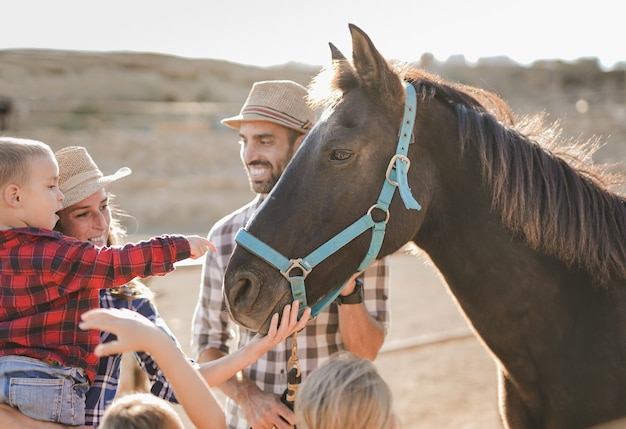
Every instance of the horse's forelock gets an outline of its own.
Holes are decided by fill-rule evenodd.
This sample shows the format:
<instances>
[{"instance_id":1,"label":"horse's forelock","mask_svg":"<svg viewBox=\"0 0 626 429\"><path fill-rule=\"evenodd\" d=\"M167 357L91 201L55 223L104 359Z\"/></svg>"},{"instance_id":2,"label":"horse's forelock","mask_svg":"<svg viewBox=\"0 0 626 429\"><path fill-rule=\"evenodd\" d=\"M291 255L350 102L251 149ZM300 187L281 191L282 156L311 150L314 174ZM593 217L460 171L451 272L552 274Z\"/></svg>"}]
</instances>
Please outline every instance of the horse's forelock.
<instances>
[{"instance_id":1,"label":"horse's forelock","mask_svg":"<svg viewBox=\"0 0 626 429\"><path fill-rule=\"evenodd\" d=\"M308 88L309 92L308 99L309 104L314 108L325 108L333 105L347 92L357 87L359 83L356 73L349 60L343 59L338 60L333 60L331 67L324 68L312 79Z\"/></svg>"}]
</instances>

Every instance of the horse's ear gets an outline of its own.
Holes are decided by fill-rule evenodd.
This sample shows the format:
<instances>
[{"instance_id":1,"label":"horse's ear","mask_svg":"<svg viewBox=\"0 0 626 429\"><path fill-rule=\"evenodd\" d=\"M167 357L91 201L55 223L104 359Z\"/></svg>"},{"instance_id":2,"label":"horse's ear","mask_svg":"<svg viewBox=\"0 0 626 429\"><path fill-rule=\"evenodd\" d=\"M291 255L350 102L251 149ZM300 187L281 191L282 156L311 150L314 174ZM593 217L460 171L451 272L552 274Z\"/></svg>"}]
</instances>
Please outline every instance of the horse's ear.
<instances>
[{"instance_id":1,"label":"horse's ear","mask_svg":"<svg viewBox=\"0 0 626 429\"><path fill-rule=\"evenodd\" d=\"M381 96L388 96L395 100L402 98L403 90L399 76L393 72L385 58L380 54L368 36L358 27L353 24L349 24L350 31L352 36L353 50L353 63L358 75L369 91L376 91Z\"/></svg>"},{"instance_id":2,"label":"horse's ear","mask_svg":"<svg viewBox=\"0 0 626 429\"><path fill-rule=\"evenodd\" d=\"M344 92L348 91L358 86L358 80L354 69L346 58L333 43L329 43L331 51L333 66L335 73L333 81L334 86Z\"/></svg>"},{"instance_id":3,"label":"horse's ear","mask_svg":"<svg viewBox=\"0 0 626 429\"><path fill-rule=\"evenodd\" d=\"M332 60L345 60L346 58L338 48L333 44L329 42L329 46L331 51Z\"/></svg>"}]
</instances>

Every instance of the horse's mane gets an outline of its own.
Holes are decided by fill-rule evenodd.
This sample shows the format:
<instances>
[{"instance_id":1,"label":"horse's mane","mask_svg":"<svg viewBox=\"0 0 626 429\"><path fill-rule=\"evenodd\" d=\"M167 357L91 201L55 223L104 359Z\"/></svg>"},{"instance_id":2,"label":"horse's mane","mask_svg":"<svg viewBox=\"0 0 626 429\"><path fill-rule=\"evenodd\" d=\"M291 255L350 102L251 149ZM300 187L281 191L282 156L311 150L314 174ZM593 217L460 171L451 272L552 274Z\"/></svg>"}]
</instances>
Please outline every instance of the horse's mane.
<instances>
[{"instance_id":1,"label":"horse's mane","mask_svg":"<svg viewBox=\"0 0 626 429\"><path fill-rule=\"evenodd\" d=\"M533 249L547 253L564 261L567 265L583 267L600 285L612 280L626 278L626 201L616 190L626 182L625 178L609 172L606 165L594 164L592 156L600 146L598 139L583 141L562 139L558 121L548 127L543 114L514 119L504 101L493 93L462 85L451 84L436 80L420 78L413 81L420 94L428 94L454 106L459 123L462 153L471 148L476 150L482 165L483 178L491 190L493 207L501 213L503 223L514 232L522 234Z\"/></svg>"},{"instance_id":2,"label":"horse's mane","mask_svg":"<svg viewBox=\"0 0 626 429\"><path fill-rule=\"evenodd\" d=\"M581 141L562 139L559 122L546 127L544 114L515 118L506 102L494 93L470 86L448 82L425 71L397 63L391 64L400 78L412 82L421 99L435 98L455 109L458 118L462 153L474 147L482 164L483 179L492 192L492 207L501 213L503 223L515 233L521 234L532 248L563 260L569 266L581 267L602 286L612 280L626 278L626 200L617 194L617 187L625 184L626 178L609 172L607 166L593 163L592 156L600 146L598 140ZM348 61L336 61L332 70L324 70L314 79L310 87L310 100L313 106L330 106L341 99L343 92L359 86L359 80ZM319 89L325 84L325 93Z\"/></svg>"}]
</instances>

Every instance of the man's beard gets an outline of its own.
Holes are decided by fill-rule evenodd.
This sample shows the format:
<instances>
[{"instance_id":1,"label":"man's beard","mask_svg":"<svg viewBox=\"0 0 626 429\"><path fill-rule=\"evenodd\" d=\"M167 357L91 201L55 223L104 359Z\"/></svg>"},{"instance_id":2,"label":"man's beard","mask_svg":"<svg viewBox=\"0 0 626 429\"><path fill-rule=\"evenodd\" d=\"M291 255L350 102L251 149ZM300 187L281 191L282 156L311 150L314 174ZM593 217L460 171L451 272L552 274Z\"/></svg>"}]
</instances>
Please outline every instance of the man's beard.
<instances>
[{"instance_id":1,"label":"man's beard","mask_svg":"<svg viewBox=\"0 0 626 429\"><path fill-rule=\"evenodd\" d=\"M277 182L279 178L274 175L271 175L270 179L265 181L255 181L249 180L251 190L257 194L268 194L273 188Z\"/></svg>"}]
</instances>

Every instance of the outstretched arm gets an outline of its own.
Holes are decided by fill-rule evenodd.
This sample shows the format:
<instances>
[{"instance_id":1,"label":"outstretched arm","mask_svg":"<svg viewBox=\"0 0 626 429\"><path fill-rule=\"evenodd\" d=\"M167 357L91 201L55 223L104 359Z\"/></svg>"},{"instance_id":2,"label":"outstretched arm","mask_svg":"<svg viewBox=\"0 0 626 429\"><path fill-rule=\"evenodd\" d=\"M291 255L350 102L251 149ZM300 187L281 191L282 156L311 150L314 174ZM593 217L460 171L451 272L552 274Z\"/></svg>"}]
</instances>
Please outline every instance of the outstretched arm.
<instances>
[{"instance_id":1,"label":"outstretched arm","mask_svg":"<svg viewBox=\"0 0 626 429\"><path fill-rule=\"evenodd\" d=\"M135 312L125 309L94 309L82 314L81 329L95 329L112 332L117 336L117 340L98 345L95 350L96 355L100 356L131 351L144 351L150 353L157 362L170 382L177 398L196 427L201 428L223 428L225 424L224 413L213 395L205 378L213 385L217 384L231 377L243 368L253 362L268 350L294 332L303 328L308 320L310 310L306 311L300 321L297 320L298 301L286 307L283 312L283 323L278 327L278 314L273 316L268 336L259 336L241 351L207 364L201 370L203 378L166 334L145 317Z\"/></svg>"},{"instance_id":2,"label":"outstretched arm","mask_svg":"<svg viewBox=\"0 0 626 429\"><path fill-rule=\"evenodd\" d=\"M186 357L176 346L166 334L145 317L135 312L125 309L95 309L87 312L82 315L81 329L95 329L112 332L117 336L118 340L98 345L95 350L97 356L122 353L128 351L147 351L156 360L170 382L177 398L196 427L209 429L218 428L226 428L224 413L205 381L188 361Z\"/></svg>"},{"instance_id":3,"label":"outstretched arm","mask_svg":"<svg viewBox=\"0 0 626 429\"><path fill-rule=\"evenodd\" d=\"M272 348L283 341L290 335L304 328L310 316L310 308L307 308L298 322L298 309L299 303L296 299L291 305L284 308L280 326L278 324L278 314L273 314L268 334L264 336L257 334L253 340L245 346L219 359L213 361L200 364L200 371L204 378L210 386L215 386L224 382L229 379L242 369L252 364Z\"/></svg>"}]
</instances>

